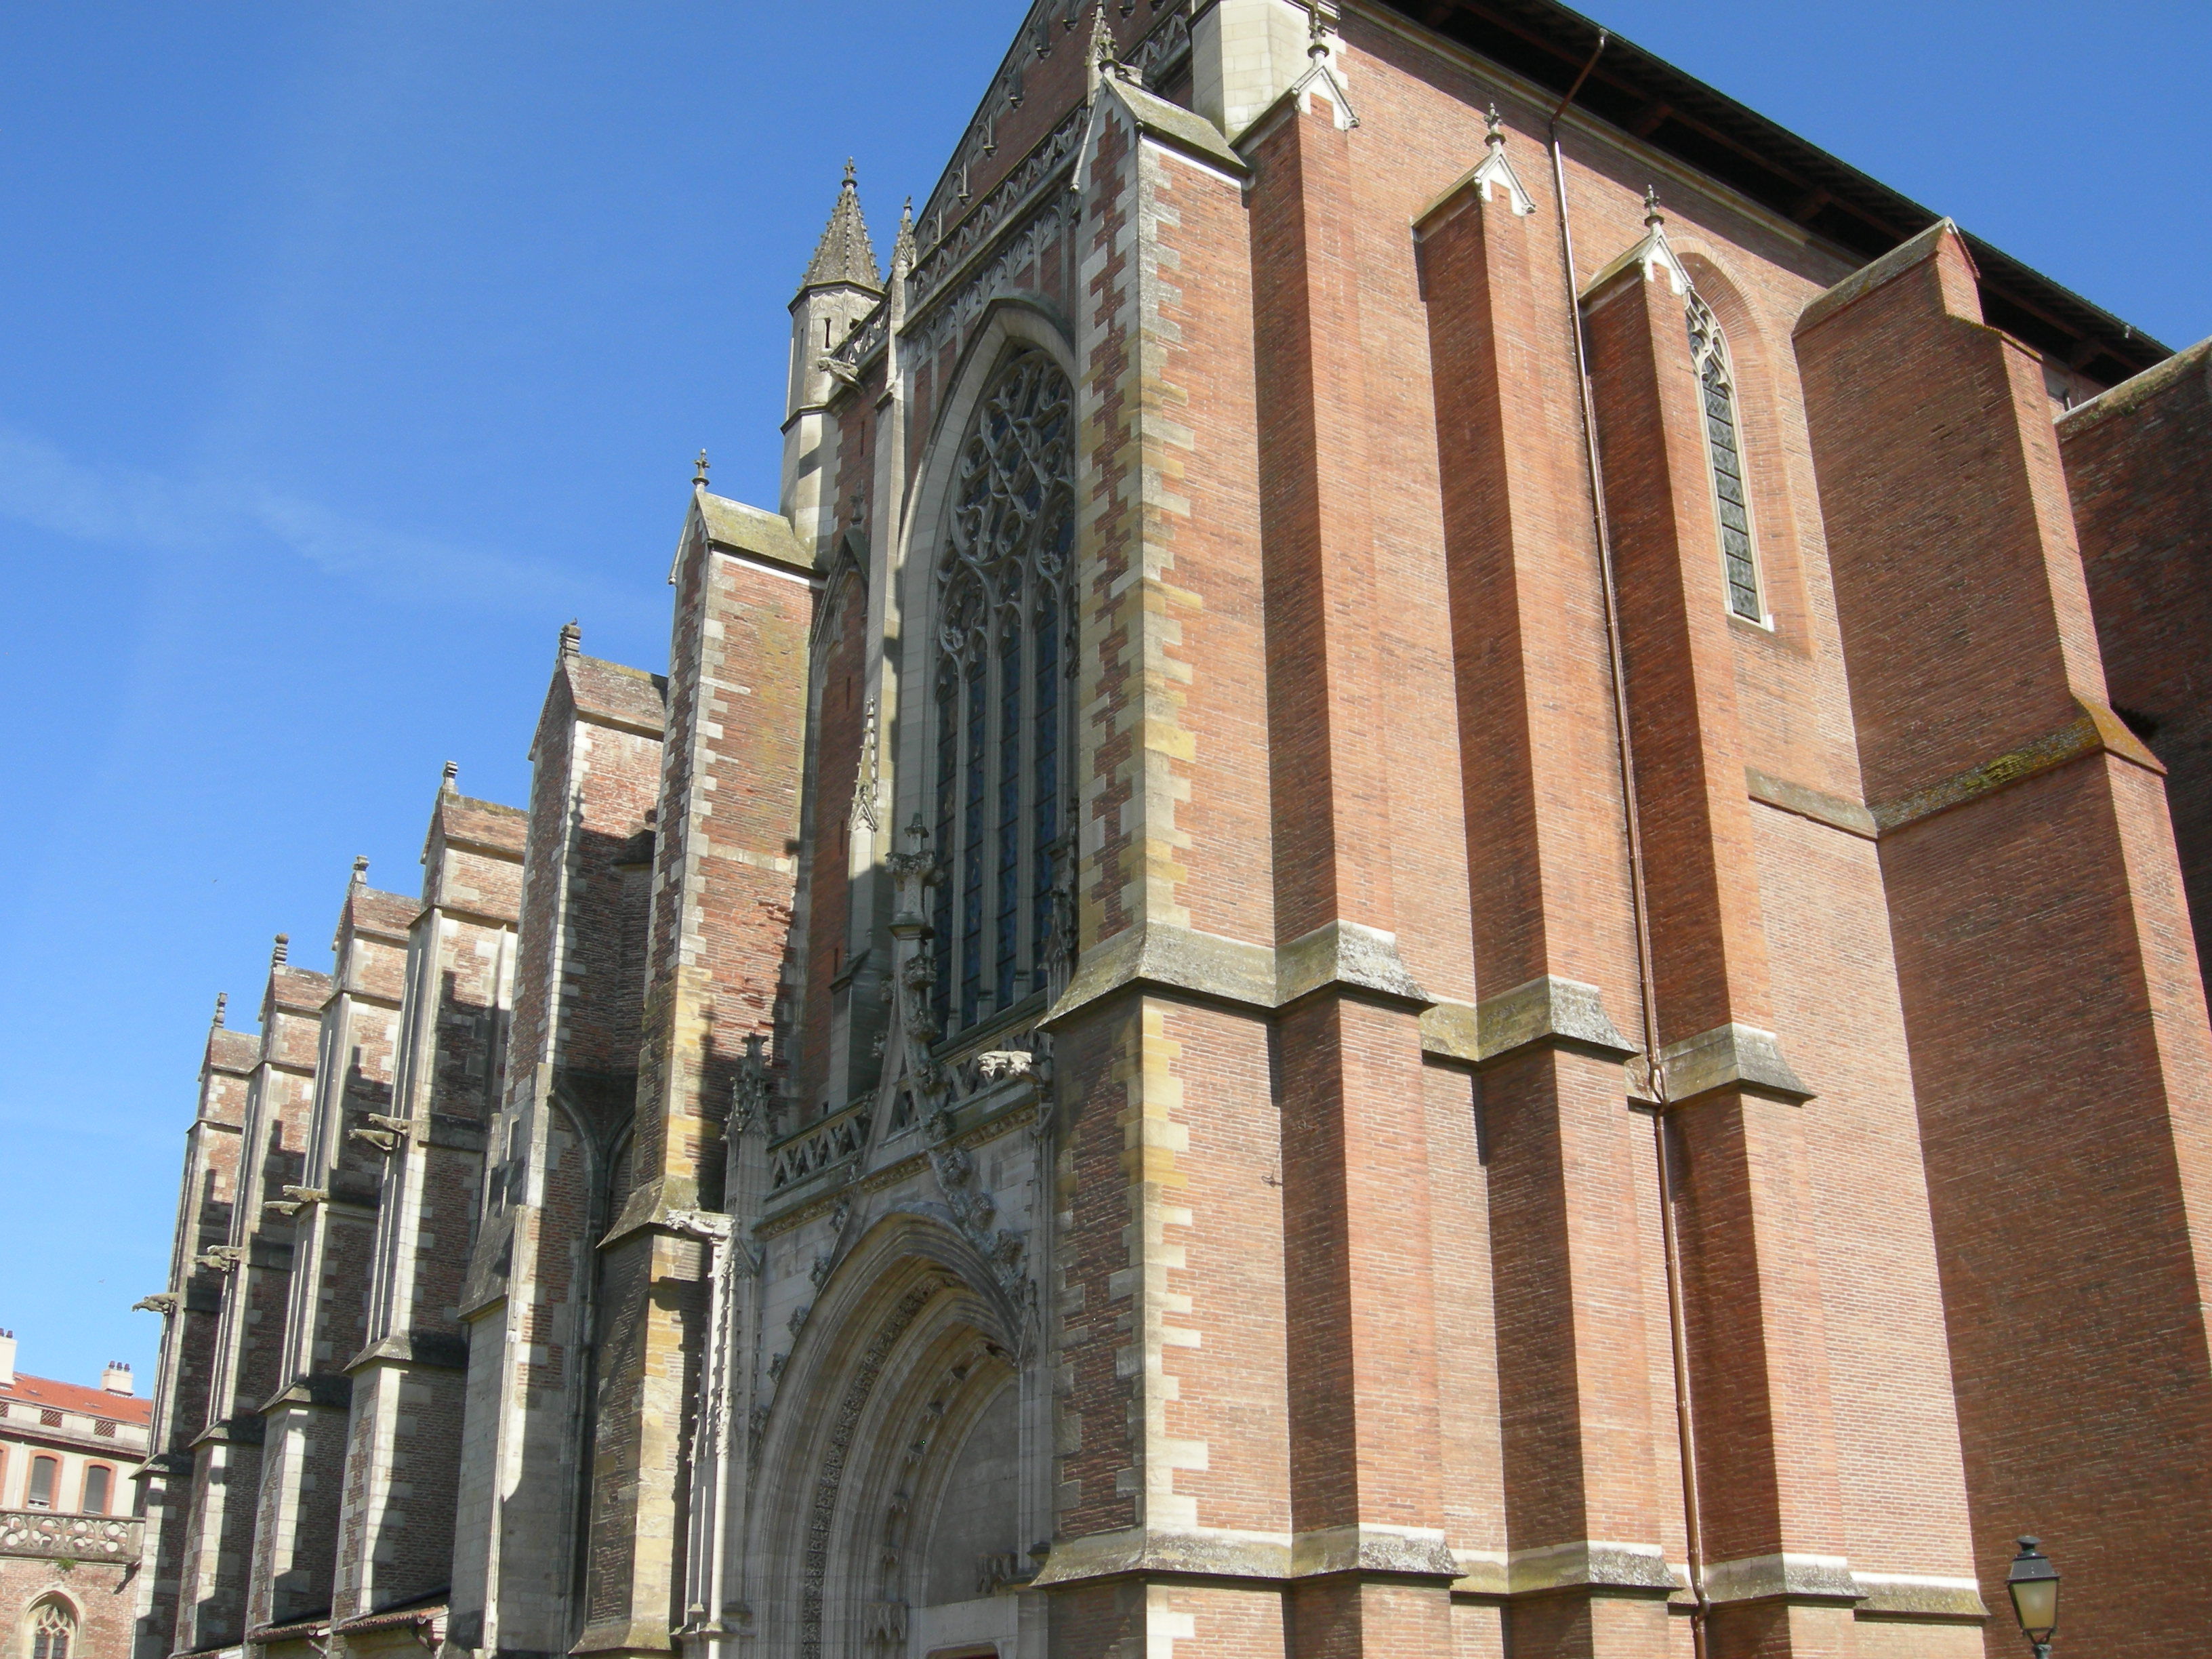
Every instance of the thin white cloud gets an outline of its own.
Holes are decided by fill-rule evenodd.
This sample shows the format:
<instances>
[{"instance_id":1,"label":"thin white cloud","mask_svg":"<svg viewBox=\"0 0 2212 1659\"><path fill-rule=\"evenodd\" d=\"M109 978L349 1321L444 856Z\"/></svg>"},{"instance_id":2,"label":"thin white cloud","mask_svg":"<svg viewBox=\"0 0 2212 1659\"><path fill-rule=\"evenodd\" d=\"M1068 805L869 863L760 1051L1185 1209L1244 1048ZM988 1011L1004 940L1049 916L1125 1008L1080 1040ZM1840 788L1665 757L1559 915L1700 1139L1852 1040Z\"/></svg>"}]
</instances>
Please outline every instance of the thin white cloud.
<instances>
[{"instance_id":1,"label":"thin white cloud","mask_svg":"<svg viewBox=\"0 0 2212 1659\"><path fill-rule=\"evenodd\" d=\"M490 610L542 613L549 608L629 613L640 604L636 593L621 593L553 566L355 520L311 500L252 483L214 479L177 480L127 469L94 469L35 434L0 422L0 517L80 541L146 553L191 554L216 558L253 542L271 541L318 569L399 599L470 602Z\"/></svg>"}]
</instances>

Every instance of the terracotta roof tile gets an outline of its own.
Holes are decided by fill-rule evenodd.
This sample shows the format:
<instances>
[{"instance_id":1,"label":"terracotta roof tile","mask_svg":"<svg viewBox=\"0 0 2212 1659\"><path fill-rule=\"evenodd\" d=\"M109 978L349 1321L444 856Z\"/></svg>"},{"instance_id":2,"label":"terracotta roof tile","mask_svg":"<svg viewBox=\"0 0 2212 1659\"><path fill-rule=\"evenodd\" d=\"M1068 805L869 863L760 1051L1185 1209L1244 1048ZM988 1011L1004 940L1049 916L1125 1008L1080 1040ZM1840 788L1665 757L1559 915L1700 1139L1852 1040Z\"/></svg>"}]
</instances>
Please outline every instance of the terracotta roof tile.
<instances>
[{"instance_id":1,"label":"terracotta roof tile","mask_svg":"<svg viewBox=\"0 0 2212 1659\"><path fill-rule=\"evenodd\" d=\"M104 1389L31 1376L17 1371L12 1386L0 1385L0 1400L22 1402L40 1407L110 1419L119 1422L140 1425L150 1424L152 1401L149 1399L113 1394Z\"/></svg>"}]
</instances>

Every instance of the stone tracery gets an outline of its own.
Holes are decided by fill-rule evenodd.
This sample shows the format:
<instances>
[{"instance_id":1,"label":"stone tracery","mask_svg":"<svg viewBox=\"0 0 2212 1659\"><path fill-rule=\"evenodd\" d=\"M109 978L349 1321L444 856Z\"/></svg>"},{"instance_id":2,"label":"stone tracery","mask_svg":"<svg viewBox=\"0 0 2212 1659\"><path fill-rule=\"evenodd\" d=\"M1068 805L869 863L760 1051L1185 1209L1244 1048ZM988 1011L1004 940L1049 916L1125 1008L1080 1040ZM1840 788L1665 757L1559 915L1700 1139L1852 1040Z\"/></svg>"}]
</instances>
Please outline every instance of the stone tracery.
<instances>
[{"instance_id":1,"label":"stone tracery","mask_svg":"<svg viewBox=\"0 0 2212 1659\"><path fill-rule=\"evenodd\" d=\"M1073 658L1064 636L1074 617L1068 588L1074 536L1073 392L1066 375L1046 353L1031 346L1012 353L987 386L957 457L950 526L936 565L936 840L945 872L934 891L934 1023L941 1032L972 1025L1038 988L1059 915L1054 889L1064 823L1064 665Z\"/></svg>"}]
</instances>

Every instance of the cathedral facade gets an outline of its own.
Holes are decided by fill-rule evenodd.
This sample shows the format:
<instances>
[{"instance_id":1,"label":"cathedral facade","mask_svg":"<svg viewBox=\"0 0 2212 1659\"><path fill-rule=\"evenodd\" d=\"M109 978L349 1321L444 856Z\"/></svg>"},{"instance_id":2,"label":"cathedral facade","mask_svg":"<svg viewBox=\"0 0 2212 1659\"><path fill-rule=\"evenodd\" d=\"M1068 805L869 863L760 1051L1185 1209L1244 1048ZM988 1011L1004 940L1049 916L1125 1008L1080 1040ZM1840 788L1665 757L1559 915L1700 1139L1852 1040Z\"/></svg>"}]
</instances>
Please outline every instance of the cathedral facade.
<instances>
[{"instance_id":1,"label":"cathedral facade","mask_svg":"<svg viewBox=\"0 0 2212 1659\"><path fill-rule=\"evenodd\" d=\"M1551 0L1038 0L936 186L878 264L850 172L794 302L782 494L773 513L694 487L673 558L671 654L653 670L596 659L563 629L519 806L436 790L419 896L346 883L328 975L274 957L255 1034L210 1032L168 1286L139 1595L138 1656L731 1659L1877 1658L2013 1652L2003 1583L2017 1534L2039 1534L2065 1573L2064 1633L2088 1651L2200 1653L2212 1598L2184 1542L2212 1529L2212 1046L2191 915L2212 907L2212 747L2200 664L2212 603L2212 356L2178 354Z\"/></svg>"}]
</instances>

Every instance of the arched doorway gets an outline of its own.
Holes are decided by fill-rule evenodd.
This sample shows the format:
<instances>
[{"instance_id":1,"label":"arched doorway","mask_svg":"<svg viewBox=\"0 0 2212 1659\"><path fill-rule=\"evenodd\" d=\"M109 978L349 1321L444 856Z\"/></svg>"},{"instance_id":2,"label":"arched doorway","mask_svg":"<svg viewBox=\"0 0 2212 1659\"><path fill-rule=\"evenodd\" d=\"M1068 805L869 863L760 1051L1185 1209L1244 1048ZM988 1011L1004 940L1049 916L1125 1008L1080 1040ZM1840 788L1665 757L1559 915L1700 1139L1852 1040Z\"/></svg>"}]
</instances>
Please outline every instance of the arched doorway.
<instances>
[{"instance_id":1,"label":"arched doorway","mask_svg":"<svg viewBox=\"0 0 2212 1659\"><path fill-rule=\"evenodd\" d=\"M1044 1464L1032 1401L1041 1397L1018 1317L972 1249L947 1225L908 1214L883 1222L830 1280L787 1376L756 1480L764 1500L755 1539L757 1629L769 1639L762 1652L802 1659L902 1659L911 1651L990 1652L1012 1634L1016 1607L1006 1590L1028 1575L1026 1524L1034 1528Z\"/></svg>"}]
</instances>

